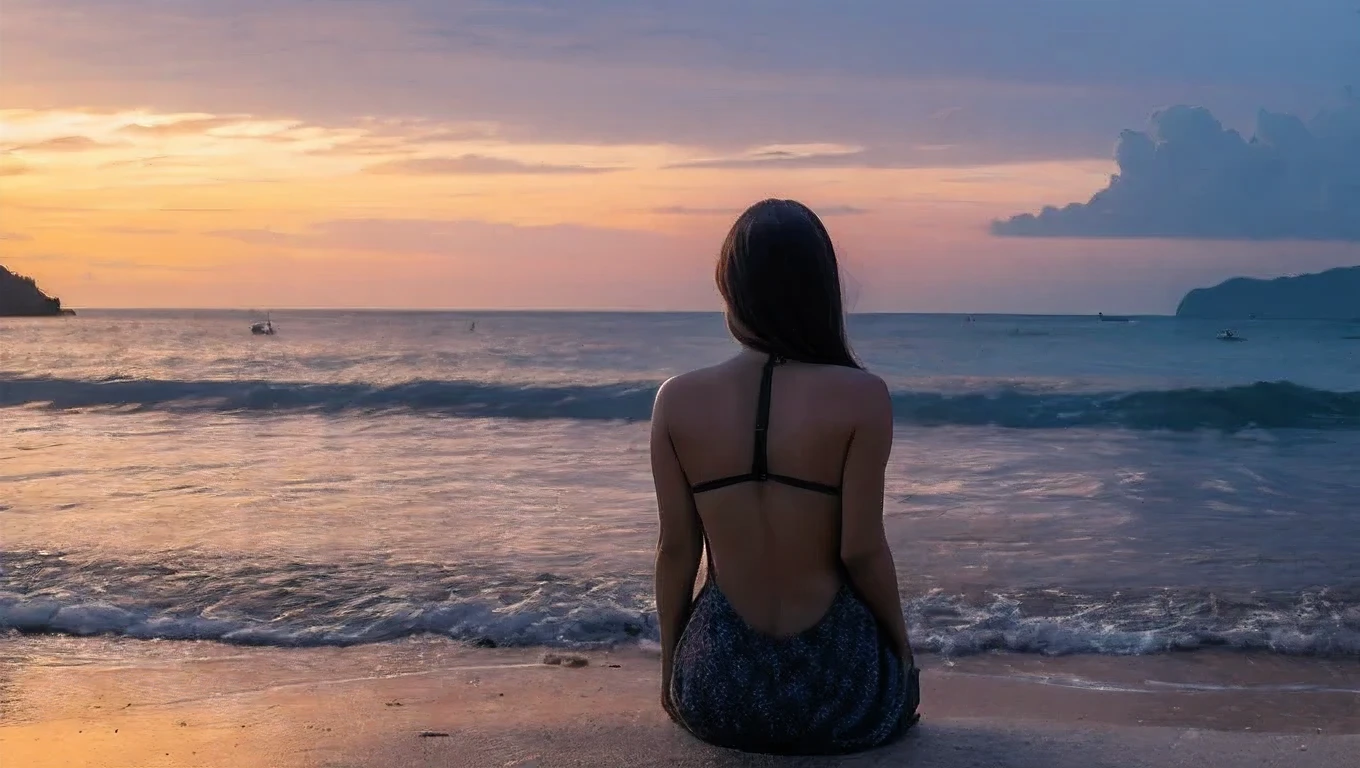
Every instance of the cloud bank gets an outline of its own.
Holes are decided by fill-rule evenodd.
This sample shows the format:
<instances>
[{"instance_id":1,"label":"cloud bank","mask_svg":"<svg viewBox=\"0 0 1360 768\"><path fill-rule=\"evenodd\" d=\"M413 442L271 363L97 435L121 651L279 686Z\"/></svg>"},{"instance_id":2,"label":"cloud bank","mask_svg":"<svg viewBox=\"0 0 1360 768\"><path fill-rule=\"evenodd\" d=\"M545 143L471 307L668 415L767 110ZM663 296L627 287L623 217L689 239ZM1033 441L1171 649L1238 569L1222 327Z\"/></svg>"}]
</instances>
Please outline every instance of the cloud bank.
<instances>
[{"instance_id":1,"label":"cloud bank","mask_svg":"<svg viewBox=\"0 0 1360 768\"><path fill-rule=\"evenodd\" d=\"M54 138L42 141L14 146L12 149L28 152L78 152L102 148L104 144L88 137L77 135L73 135Z\"/></svg>"},{"instance_id":2,"label":"cloud bank","mask_svg":"<svg viewBox=\"0 0 1360 768\"><path fill-rule=\"evenodd\" d=\"M1247 141L1236 130L1228 130L1203 107L1177 106L1155 113L1149 131L1123 131L1116 150L1119 173L1087 202L1044 208L1038 215L1022 214L991 224L994 235L1027 237L1160 238L1256 240L1304 240L1360 242L1360 98L1351 96L1344 107L1322 111L1308 123L1294 115L1259 111L1254 137Z\"/></svg>"},{"instance_id":3,"label":"cloud bank","mask_svg":"<svg viewBox=\"0 0 1360 768\"><path fill-rule=\"evenodd\" d=\"M161 137L179 135L193 135L244 122L249 119L248 116L202 116L155 123L150 125L135 123L124 126L120 130L125 133Z\"/></svg>"},{"instance_id":4,"label":"cloud bank","mask_svg":"<svg viewBox=\"0 0 1360 768\"><path fill-rule=\"evenodd\" d=\"M679 205L673 205L654 208L652 212L661 215L679 216L734 217L739 216L745 208L733 207L694 207ZM820 217L845 216L860 215L869 213L869 209L848 205L836 205L820 206L812 205L813 209Z\"/></svg>"},{"instance_id":5,"label":"cloud bank","mask_svg":"<svg viewBox=\"0 0 1360 768\"><path fill-rule=\"evenodd\" d=\"M348 124L356 118L453 120L486 126L499 140L568 144L678 144L700 146L726 164L747 168L759 158L722 159L743 148L779 142L833 142L866 147L861 157L783 160L771 167L883 167L988 164L1022 159L1091 158L1107 152L1109 135L1164 102L1202 103L1231 118L1264 102L1290 109L1319 100L1354 64L1354 0L1242 0L1223 14L1221 0L1155 0L1141 3L1052 0L1024 3L1013 0L862 0L850 11L824 0L691 0L582 0L568 4L533 0L351 0L323 3L312 0L69 0L5 0L6 68L26 76L0 80L0 102L20 107L67 103L110 110L140 103L187 113L278 115L329 124ZM123 136L172 136L195 125L131 128Z\"/></svg>"},{"instance_id":6,"label":"cloud bank","mask_svg":"<svg viewBox=\"0 0 1360 768\"><path fill-rule=\"evenodd\" d=\"M391 161L369 166L365 172L374 173L420 175L492 175L519 174L530 175L595 174L623 170L615 167L598 167L578 165L560 165L537 163L527 163L512 159L470 154L448 158L417 158Z\"/></svg>"},{"instance_id":7,"label":"cloud bank","mask_svg":"<svg viewBox=\"0 0 1360 768\"><path fill-rule=\"evenodd\" d=\"M456 257L477 257L499 260L517 259L521 262L546 255L569 262L597 258L602 254L610 254L629 261L639 254L653 255L671 244L673 238L649 232L568 224L529 226L456 219L369 219L337 219L318 222L302 232L285 232L263 229L215 230L204 234L258 246L335 251L349 250Z\"/></svg>"}]
</instances>

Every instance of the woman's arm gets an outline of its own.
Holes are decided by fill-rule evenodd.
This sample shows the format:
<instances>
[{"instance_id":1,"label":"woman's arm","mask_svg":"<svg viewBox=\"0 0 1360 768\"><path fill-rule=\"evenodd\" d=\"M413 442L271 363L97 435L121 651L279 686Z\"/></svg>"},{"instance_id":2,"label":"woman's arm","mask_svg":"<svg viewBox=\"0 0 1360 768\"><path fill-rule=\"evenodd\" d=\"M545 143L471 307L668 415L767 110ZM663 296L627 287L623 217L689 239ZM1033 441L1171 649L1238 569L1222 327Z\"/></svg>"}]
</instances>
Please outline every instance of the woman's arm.
<instances>
[{"instance_id":1,"label":"woman's arm","mask_svg":"<svg viewBox=\"0 0 1360 768\"><path fill-rule=\"evenodd\" d=\"M841 558L853 583L881 625L886 630L903 660L914 665L899 594L896 568L883 528L883 506L886 467L891 450L893 435L893 419L890 393L883 381L875 377L863 396L857 399L863 407L848 449L843 479Z\"/></svg>"},{"instance_id":2,"label":"woman's arm","mask_svg":"<svg viewBox=\"0 0 1360 768\"><path fill-rule=\"evenodd\" d=\"M659 517L659 533L655 569L655 587L662 651L662 704L670 713L669 690L675 650L690 612L702 548L702 534L689 483L681 467L669 434L665 405L667 385L663 385L658 393L653 410L650 450Z\"/></svg>"}]
</instances>

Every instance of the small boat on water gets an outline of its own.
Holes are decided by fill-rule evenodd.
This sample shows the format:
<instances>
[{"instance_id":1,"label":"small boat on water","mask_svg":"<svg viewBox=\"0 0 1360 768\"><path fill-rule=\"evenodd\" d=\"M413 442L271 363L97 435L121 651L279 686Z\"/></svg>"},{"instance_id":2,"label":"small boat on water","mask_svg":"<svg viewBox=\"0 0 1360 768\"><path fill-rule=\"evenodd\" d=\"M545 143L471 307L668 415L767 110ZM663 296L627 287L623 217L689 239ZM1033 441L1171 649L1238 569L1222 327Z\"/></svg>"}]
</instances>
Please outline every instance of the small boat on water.
<instances>
[{"instance_id":1,"label":"small boat on water","mask_svg":"<svg viewBox=\"0 0 1360 768\"><path fill-rule=\"evenodd\" d=\"M275 335L276 331L272 324L272 320L267 313L266 321L253 323L250 330L253 335Z\"/></svg>"},{"instance_id":2,"label":"small boat on water","mask_svg":"<svg viewBox=\"0 0 1360 768\"><path fill-rule=\"evenodd\" d=\"M1107 316L1102 313L1098 313L1098 317L1101 322L1114 322L1127 323L1131 322L1131 318L1123 316Z\"/></svg>"},{"instance_id":3,"label":"small boat on water","mask_svg":"<svg viewBox=\"0 0 1360 768\"><path fill-rule=\"evenodd\" d=\"M1216 339L1221 341L1236 342L1246 341L1246 339L1236 334L1233 330L1225 329L1217 334Z\"/></svg>"}]
</instances>

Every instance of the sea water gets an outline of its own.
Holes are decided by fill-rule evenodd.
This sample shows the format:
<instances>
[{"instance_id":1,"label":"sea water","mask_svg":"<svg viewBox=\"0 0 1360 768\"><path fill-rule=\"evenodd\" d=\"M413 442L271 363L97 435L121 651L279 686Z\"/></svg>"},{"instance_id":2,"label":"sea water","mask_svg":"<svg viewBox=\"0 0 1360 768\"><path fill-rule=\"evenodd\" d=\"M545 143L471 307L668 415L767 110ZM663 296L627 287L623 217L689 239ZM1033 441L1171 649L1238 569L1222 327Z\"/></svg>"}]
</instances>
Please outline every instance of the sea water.
<instances>
[{"instance_id":1,"label":"sea water","mask_svg":"<svg viewBox=\"0 0 1360 768\"><path fill-rule=\"evenodd\" d=\"M87 312L67 319L0 320L0 632L120 636L282 646L368 643L431 633L481 645L604 646L657 638L650 570L657 527L647 456L648 416L656 386L668 376L724 359L736 351L717 314L275 312L276 336L251 336L245 312ZM1134 654L1223 646L1290 654L1360 654L1360 338L1360 327L1340 323L1253 321L1235 327L1245 343L1218 342L1216 324L1165 317L1106 323L1090 317L855 315L849 323L856 350L893 390L897 423L885 512L914 644L922 651Z\"/></svg>"}]
</instances>

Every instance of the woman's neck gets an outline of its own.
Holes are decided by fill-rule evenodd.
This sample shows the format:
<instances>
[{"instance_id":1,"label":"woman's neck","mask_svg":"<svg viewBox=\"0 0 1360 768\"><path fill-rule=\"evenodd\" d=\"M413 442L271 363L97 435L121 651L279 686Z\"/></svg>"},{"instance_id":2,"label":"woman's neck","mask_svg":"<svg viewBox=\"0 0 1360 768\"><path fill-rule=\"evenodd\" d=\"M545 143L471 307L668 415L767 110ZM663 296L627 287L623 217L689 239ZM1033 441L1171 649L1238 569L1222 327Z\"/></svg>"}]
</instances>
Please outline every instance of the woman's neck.
<instances>
[{"instance_id":1,"label":"woman's neck","mask_svg":"<svg viewBox=\"0 0 1360 768\"><path fill-rule=\"evenodd\" d=\"M761 362L770 357L770 353L753 348L741 343L740 350L736 357L739 359L756 361Z\"/></svg>"}]
</instances>

